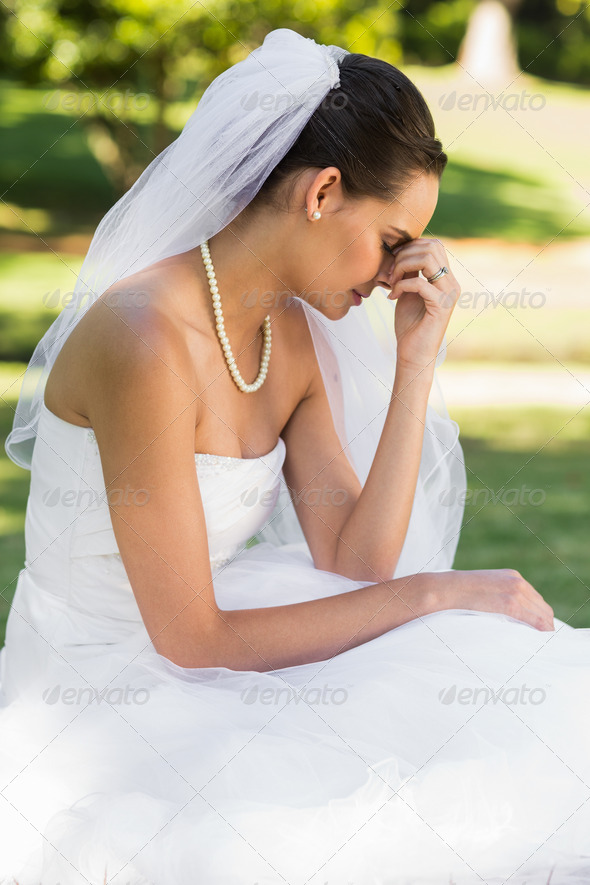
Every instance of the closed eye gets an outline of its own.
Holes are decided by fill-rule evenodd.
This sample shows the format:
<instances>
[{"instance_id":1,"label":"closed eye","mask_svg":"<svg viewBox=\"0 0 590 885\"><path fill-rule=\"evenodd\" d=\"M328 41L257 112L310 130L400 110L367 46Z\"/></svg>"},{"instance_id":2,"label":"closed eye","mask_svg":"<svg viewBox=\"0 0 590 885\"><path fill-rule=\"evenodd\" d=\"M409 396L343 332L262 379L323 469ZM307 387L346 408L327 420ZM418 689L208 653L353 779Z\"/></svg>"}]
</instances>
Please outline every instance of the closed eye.
<instances>
[{"instance_id":1,"label":"closed eye","mask_svg":"<svg viewBox=\"0 0 590 885\"><path fill-rule=\"evenodd\" d=\"M406 237L398 239L393 245L391 245L382 240L382 250L391 255L396 248L412 241L411 238L404 238Z\"/></svg>"}]
</instances>

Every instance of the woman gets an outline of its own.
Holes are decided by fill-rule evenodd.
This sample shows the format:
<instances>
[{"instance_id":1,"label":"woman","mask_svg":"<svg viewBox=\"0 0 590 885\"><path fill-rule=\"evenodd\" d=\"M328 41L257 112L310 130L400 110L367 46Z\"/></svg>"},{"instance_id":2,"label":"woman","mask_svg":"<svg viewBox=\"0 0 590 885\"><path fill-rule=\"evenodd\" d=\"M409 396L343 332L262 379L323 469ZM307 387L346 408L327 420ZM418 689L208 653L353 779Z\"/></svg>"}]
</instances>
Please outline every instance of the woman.
<instances>
[{"instance_id":1,"label":"woman","mask_svg":"<svg viewBox=\"0 0 590 885\"><path fill-rule=\"evenodd\" d=\"M590 648L586 634L558 620L540 594L514 570L452 572L465 476L454 423L428 404L448 322L460 291L441 242L423 236L434 210L445 159L422 95L396 67L279 29L210 86L183 132L101 223L79 277L74 308L64 310L33 356L28 372L39 376L35 391L25 384L6 451L31 472L25 567L19 576L2 655L2 833L8 838L0 872L23 883L326 883L525 881L570 883L587 881L588 716L573 700L587 684Z\"/></svg>"}]
</instances>

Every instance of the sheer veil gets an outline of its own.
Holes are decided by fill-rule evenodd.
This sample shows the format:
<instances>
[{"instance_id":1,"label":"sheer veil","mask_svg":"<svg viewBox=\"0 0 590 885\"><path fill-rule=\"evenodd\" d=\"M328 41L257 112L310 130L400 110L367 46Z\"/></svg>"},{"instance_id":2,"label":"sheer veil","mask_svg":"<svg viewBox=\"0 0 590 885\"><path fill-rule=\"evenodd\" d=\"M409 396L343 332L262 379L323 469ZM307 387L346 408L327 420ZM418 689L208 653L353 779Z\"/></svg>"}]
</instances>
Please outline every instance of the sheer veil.
<instances>
[{"instance_id":1,"label":"sheer veil","mask_svg":"<svg viewBox=\"0 0 590 885\"><path fill-rule=\"evenodd\" d=\"M270 31L261 46L216 78L209 86L178 138L149 165L131 189L112 207L97 228L74 289L74 296L39 342L27 367L12 429L6 441L6 453L17 464L30 470L46 379L67 336L98 297L119 280L168 257L193 249L228 225L250 203L274 167L294 143L316 107L339 83L339 62L348 52L337 46L319 44L287 28ZM391 394L395 364L394 305L377 289L368 304L337 321L330 321L307 303L298 301L306 315L339 437L362 483L366 480L379 439ZM441 397L428 408L419 478L408 532L396 575L451 567L459 535L464 498L465 472L457 425L449 419ZM277 508L258 538L276 544L301 543L304 539L283 479Z\"/></svg>"}]
</instances>

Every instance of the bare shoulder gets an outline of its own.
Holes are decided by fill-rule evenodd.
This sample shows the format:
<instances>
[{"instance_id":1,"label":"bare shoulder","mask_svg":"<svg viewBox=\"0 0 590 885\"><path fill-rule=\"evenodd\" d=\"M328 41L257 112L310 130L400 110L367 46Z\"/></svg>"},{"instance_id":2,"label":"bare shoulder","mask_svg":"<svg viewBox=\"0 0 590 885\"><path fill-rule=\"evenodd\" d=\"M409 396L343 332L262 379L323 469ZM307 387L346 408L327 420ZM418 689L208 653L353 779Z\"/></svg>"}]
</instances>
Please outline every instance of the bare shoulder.
<instances>
[{"instance_id":1,"label":"bare shoulder","mask_svg":"<svg viewBox=\"0 0 590 885\"><path fill-rule=\"evenodd\" d=\"M67 420L82 424L93 424L93 412L101 398L108 399L123 388L134 396L156 391L159 386L169 393L174 386L194 387L196 382L194 361L188 342L177 300L169 293L182 283L174 269L163 273L161 268L156 267L126 278L104 292L88 310L67 339L57 358L47 383L45 397L48 408Z\"/></svg>"},{"instance_id":2,"label":"bare shoulder","mask_svg":"<svg viewBox=\"0 0 590 885\"><path fill-rule=\"evenodd\" d=\"M94 428L114 536L143 620L156 651L184 666L198 666L216 640L217 608L211 576L206 524L194 456L194 440L199 398L195 388L195 368L176 293L183 280L173 273L160 274L150 271L121 282L96 301L80 321L58 356L63 357L60 393L65 390L71 403L76 395ZM68 388L68 369L79 370Z\"/></svg>"}]
</instances>

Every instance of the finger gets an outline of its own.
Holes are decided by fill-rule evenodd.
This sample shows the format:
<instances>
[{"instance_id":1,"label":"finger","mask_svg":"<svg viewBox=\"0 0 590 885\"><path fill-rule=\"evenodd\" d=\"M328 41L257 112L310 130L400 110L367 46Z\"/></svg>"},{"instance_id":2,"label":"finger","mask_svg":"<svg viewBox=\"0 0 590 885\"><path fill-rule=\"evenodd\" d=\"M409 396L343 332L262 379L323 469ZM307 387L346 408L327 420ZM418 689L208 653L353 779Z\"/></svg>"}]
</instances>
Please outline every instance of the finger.
<instances>
[{"instance_id":1,"label":"finger","mask_svg":"<svg viewBox=\"0 0 590 885\"><path fill-rule=\"evenodd\" d=\"M392 271L393 274L399 274L410 270L415 271L421 270L425 267L433 267L438 264L439 258L426 249L421 248L410 251L401 252L396 255Z\"/></svg>"},{"instance_id":2,"label":"finger","mask_svg":"<svg viewBox=\"0 0 590 885\"><path fill-rule=\"evenodd\" d=\"M405 292L414 293L420 295L426 304L439 309L452 309L457 299L456 291L453 289L442 291L422 277L416 276L409 279L398 280L392 287L390 293L387 297L391 300L396 300Z\"/></svg>"},{"instance_id":3,"label":"finger","mask_svg":"<svg viewBox=\"0 0 590 885\"><path fill-rule=\"evenodd\" d=\"M523 607L526 614L525 616L528 623L529 623L537 629L550 630L554 629L553 618L547 614L543 608L539 607Z\"/></svg>"},{"instance_id":4,"label":"finger","mask_svg":"<svg viewBox=\"0 0 590 885\"><path fill-rule=\"evenodd\" d=\"M525 611L530 613L530 623L537 627L541 624L543 628L554 629L553 622L553 612L551 608L540 595L535 592L535 596L522 601L522 606Z\"/></svg>"},{"instance_id":5,"label":"finger","mask_svg":"<svg viewBox=\"0 0 590 885\"><path fill-rule=\"evenodd\" d=\"M548 604L540 592L531 584L527 580L526 586L532 596L535 600L543 609L548 615L553 616L553 611L552 607Z\"/></svg>"},{"instance_id":6,"label":"finger","mask_svg":"<svg viewBox=\"0 0 590 885\"><path fill-rule=\"evenodd\" d=\"M424 238L419 238L403 243L391 250L391 254L395 256L399 254L412 254L417 251L427 252L434 255L441 264L448 265L448 258L444 247L440 240Z\"/></svg>"},{"instance_id":7,"label":"finger","mask_svg":"<svg viewBox=\"0 0 590 885\"><path fill-rule=\"evenodd\" d=\"M400 255L395 262L389 277L389 281L392 286L408 272L422 272L425 278L433 277L440 270L441 266L446 266L438 257L430 252L422 251Z\"/></svg>"},{"instance_id":8,"label":"finger","mask_svg":"<svg viewBox=\"0 0 590 885\"><path fill-rule=\"evenodd\" d=\"M410 249L417 246L423 247L425 246L430 249L439 249L444 253L445 249L444 244L439 239L433 238L419 237L400 244L395 248L396 250L405 249Z\"/></svg>"}]
</instances>

